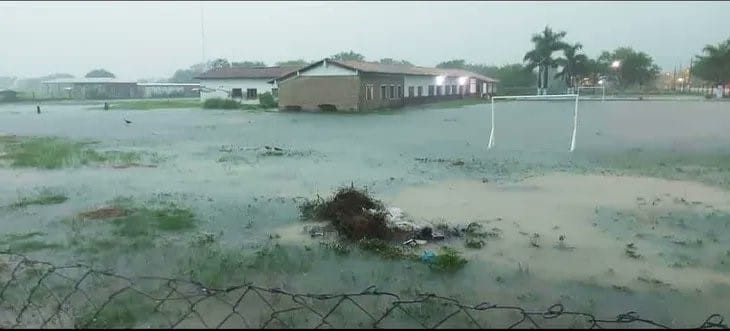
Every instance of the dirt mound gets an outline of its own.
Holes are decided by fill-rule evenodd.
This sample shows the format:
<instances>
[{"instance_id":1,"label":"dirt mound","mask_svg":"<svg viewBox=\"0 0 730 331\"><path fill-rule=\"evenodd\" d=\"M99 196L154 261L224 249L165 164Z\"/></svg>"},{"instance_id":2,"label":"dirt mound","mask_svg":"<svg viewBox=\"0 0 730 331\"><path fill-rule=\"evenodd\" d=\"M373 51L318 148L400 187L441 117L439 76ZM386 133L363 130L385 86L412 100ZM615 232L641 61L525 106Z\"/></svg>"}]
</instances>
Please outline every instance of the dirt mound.
<instances>
[{"instance_id":1,"label":"dirt mound","mask_svg":"<svg viewBox=\"0 0 730 331\"><path fill-rule=\"evenodd\" d=\"M129 214L126 210L114 207L104 207L92 211L84 212L78 215L83 218L94 219L104 219L120 217L126 216Z\"/></svg>"},{"instance_id":2,"label":"dirt mound","mask_svg":"<svg viewBox=\"0 0 730 331\"><path fill-rule=\"evenodd\" d=\"M333 197L328 200L308 203L300 207L305 218L316 218L331 221L337 230L346 237L353 240L358 240L364 238L374 238L385 239L389 236L390 232L386 225L386 217L387 213L381 202L372 198L365 193L358 190L352 187L340 188Z\"/></svg>"}]
</instances>

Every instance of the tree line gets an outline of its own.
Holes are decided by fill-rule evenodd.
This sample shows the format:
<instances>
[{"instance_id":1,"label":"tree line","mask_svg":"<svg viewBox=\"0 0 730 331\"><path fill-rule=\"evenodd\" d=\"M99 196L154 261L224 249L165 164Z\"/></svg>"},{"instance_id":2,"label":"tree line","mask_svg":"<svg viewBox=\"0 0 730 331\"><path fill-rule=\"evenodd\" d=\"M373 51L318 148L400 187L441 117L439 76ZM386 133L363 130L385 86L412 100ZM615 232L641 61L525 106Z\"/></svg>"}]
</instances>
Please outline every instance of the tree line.
<instances>
[{"instance_id":1,"label":"tree line","mask_svg":"<svg viewBox=\"0 0 730 331\"><path fill-rule=\"evenodd\" d=\"M519 87L536 87L546 90L550 82L560 82L569 88L586 85L612 84L621 88L642 87L656 80L661 69L647 53L628 47L619 47L611 51L604 50L596 58L592 58L583 53L583 45L578 42L569 42L565 40L567 33L563 31L555 32L547 25L540 33L534 34L531 38L533 48L526 52L521 62L513 63L500 66L467 62L463 59L456 59L440 62L436 67L464 69L500 80L500 86L504 88ZM691 72L696 77L709 82L725 82L730 80L730 39L715 45L707 45L703 50L703 54L695 56L695 62ZM262 61L230 61L220 58L204 63L196 64L186 69L177 70L168 81L173 82L197 82L194 77L208 70L233 67L256 67L268 65ZM365 62L365 56L352 50L332 54L329 58L344 61L352 60ZM403 65L414 65L405 59L382 58L374 62L386 64ZM276 62L280 66L304 66L313 62L300 59ZM551 68L553 73L550 78Z\"/></svg>"}]
</instances>

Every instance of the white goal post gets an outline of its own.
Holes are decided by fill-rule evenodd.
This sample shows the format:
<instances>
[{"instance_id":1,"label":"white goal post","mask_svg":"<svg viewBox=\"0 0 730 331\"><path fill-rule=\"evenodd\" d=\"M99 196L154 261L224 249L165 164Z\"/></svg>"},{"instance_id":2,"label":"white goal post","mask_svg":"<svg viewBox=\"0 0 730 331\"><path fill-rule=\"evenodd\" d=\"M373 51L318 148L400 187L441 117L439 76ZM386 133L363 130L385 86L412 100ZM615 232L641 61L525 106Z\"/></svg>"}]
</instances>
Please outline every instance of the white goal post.
<instances>
[{"instance_id":1,"label":"white goal post","mask_svg":"<svg viewBox=\"0 0 730 331\"><path fill-rule=\"evenodd\" d=\"M581 86L577 87L577 94L581 94L580 93L581 90L592 89L601 89L602 91L601 101L605 101L605 86Z\"/></svg>"},{"instance_id":2,"label":"white goal post","mask_svg":"<svg viewBox=\"0 0 730 331\"><path fill-rule=\"evenodd\" d=\"M513 99L517 100L522 99L545 99L549 100L554 99L574 99L575 101L573 121L573 128L570 146L570 150L571 152L575 150L576 138L578 119L578 106L579 94L564 94L562 95L534 95L512 96L495 96L491 98L491 130L489 140L488 149L490 149L494 146L495 128L495 112L494 99L500 99L504 100L509 99Z\"/></svg>"}]
</instances>

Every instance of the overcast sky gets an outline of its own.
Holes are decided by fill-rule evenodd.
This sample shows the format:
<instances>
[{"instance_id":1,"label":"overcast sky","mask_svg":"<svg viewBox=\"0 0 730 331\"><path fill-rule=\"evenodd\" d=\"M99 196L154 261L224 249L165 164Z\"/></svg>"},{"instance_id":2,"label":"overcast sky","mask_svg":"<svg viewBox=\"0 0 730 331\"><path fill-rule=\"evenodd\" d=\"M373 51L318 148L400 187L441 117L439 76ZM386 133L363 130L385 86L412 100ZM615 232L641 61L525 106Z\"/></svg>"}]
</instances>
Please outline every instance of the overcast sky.
<instances>
[{"instance_id":1,"label":"overcast sky","mask_svg":"<svg viewBox=\"0 0 730 331\"><path fill-rule=\"evenodd\" d=\"M34 77L61 72L82 76L92 68L106 68L124 79L167 78L176 70L201 61L203 54L201 39L201 10L204 18L205 52L206 59L222 57L232 60L261 60L269 64L288 59L316 60L349 49L364 54L369 61L387 57L406 59L418 65L432 66L443 60L462 58L470 62L498 65L519 62L530 47L530 37L547 25L567 32L567 41L583 43L585 53L592 57L605 50L627 45L650 54L663 69L671 71L675 65L687 65L692 55L699 53L705 44L717 43L730 37L730 2L443 2L91 2L0 2L0 76Z\"/></svg>"}]
</instances>

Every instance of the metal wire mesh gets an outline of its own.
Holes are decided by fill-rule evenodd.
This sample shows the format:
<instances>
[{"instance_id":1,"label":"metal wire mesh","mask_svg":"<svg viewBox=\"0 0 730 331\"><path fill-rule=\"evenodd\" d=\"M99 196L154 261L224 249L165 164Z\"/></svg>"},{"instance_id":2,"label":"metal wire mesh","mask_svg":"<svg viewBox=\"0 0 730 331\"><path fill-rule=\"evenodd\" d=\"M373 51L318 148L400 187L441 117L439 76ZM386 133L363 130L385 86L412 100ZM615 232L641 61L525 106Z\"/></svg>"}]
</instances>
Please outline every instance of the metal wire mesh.
<instances>
[{"instance_id":1,"label":"metal wire mesh","mask_svg":"<svg viewBox=\"0 0 730 331\"><path fill-rule=\"evenodd\" d=\"M638 313L632 311L609 318L600 318L588 313L569 311L561 304L552 305L543 311L531 311L520 307L483 303L468 305L453 299L431 293L420 294L413 298L402 298L397 294L379 291L373 286L360 292L331 294L292 293L281 289L259 287L252 284L244 284L222 288L212 288L195 281L160 277L129 277L79 264L56 266L51 263L33 260L22 255L0 252L0 328L110 328L114 327L197 328L503 328L552 328L559 327L582 328L648 327L669 328L665 325L640 317ZM712 314L694 328L728 328L720 314Z\"/></svg>"}]
</instances>

